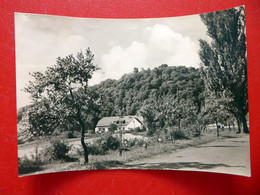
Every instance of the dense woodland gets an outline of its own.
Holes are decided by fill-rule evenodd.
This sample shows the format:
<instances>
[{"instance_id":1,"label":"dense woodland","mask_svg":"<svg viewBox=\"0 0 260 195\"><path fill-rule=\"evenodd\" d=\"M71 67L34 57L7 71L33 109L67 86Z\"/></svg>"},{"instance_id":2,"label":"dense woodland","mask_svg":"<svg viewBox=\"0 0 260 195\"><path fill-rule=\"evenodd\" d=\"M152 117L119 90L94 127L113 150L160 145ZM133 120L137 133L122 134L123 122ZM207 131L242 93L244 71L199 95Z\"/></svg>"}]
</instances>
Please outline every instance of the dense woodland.
<instances>
[{"instance_id":1,"label":"dense woodland","mask_svg":"<svg viewBox=\"0 0 260 195\"><path fill-rule=\"evenodd\" d=\"M102 116L106 116L119 115L118 111L121 111L123 115L133 115L138 114L141 108L156 97L169 96L177 96L178 92L180 99L190 99L197 105L199 110L201 105L202 99L201 95L204 90L204 84L202 79L201 79L199 70L194 68L187 68L183 66L169 66L165 64L153 69L142 70L134 69L133 73L125 74L120 80L106 80L95 86L92 89L101 95L103 105L102 112Z\"/></svg>"},{"instance_id":2,"label":"dense woodland","mask_svg":"<svg viewBox=\"0 0 260 195\"><path fill-rule=\"evenodd\" d=\"M165 64L153 69L142 70L134 69L133 73L126 74L118 80L107 80L102 82L98 85L92 87L91 89L100 95L101 99L100 110L100 117L106 116L125 115L141 115L144 117L148 131L151 135L155 130L153 129L160 128L162 129L172 125L169 124L165 125L167 118L176 113L176 116L171 116L172 123L177 123L177 120L181 120L181 118L185 118L181 112L177 110L181 108L183 113L184 106L187 105L192 106L194 113L199 113L205 102L204 89L204 83L201 78L199 69L184 67L186 66L169 66ZM169 113L164 113L168 110Z\"/></svg>"}]
</instances>

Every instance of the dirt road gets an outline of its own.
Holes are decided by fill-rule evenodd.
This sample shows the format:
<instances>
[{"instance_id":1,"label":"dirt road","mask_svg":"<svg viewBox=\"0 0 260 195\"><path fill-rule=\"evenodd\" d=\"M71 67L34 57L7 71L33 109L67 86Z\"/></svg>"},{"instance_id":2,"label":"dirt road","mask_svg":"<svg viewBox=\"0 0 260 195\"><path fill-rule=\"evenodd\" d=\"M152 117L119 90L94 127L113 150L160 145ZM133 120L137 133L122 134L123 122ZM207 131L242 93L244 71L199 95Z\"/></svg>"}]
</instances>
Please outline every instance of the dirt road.
<instances>
[{"instance_id":1,"label":"dirt road","mask_svg":"<svg viewBox=\"0 0 260 195\"><path fill-rule=\"evenodd\" d=\"M189 170L197 171L218 172L233 174L238 175L250 176L250 157L249 140L249 136L243 135L242 137L234 138L230 138L220 139L210 143L197 146L198 147L187 148L182 150L178 150L168 154L157 155L152 158L148 158L126 164L124 168L145 169L166 169Z\"/></svg>"}]
</instances>

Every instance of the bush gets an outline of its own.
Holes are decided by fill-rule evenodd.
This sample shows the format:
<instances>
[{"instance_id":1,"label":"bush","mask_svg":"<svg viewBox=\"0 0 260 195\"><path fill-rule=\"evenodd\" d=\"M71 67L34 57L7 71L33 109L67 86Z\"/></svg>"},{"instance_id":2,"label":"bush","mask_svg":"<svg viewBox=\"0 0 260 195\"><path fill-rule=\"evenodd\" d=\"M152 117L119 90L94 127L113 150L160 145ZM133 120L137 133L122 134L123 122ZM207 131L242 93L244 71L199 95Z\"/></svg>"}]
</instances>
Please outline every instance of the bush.
<instances>
[{"instance_id":1,"label":"bush","mask_svg":"<svg viewBox=\"0 0 260 195\"><path fill-rule=\"evenodd\" d=\"M123 164L122 162L115 160L111 160L109 161L95 162L90 165L92 165L91 169L96 170L98 170L107 169L111 167L122 166Z\"/></svg>"},{"instance_id":2,"label":"bush","mask_svg":"<svg viewBox=\"0 0 260 195\"><path fill-rule=\"evenodd\" d=\"M18 145L23 144L26 142L21 138L18 138Z\"/></svg>"},{"instance_id":3,"label":"bush","mask_svg":"<svg viewBox=\"0 0 260 195\"><path fill-rule=\"evenodd\" d=\"M135 128L135 131L138 132L142 132L146 131L146 128L145 127L139 128L141 127L139 127Z\"/></svg>"},{"instance_id":4,"label":"bush","mask_svg":"<svg viewBox=\"0 0 260 195\"><path fill-rule=\"evenodd\" d=\"M106 148L113 150L117 150L120 146L120 142L119 138L115 137L111 136L113 135L107 135L109 136L105 137L104 143Z\"/></svg>"},{"instance_id":5,"label":"bush","mask_svg":"<svg viewBox=\"0 0 260 195\"><path fill-rule=\"evenodd\" d=\"M107 151L110 150L117 150L120 146L120 142L119 138L115 137L114 137L110 134L109 134L102 137L99 139L95 140L92 144L88 145L89 153L89 154L96 155L103 155L107 154Z\"/></svg>"},{"instance_id":6,"label":"bush","mask_svg":"<svg viewBox=\"0 0 260 195\"><path fill-rule=\"evenodd\" d=\"M183 132L179 130L177 131L172 131L170 132L171 136L175 139L173 140L178 140L187 139L187 137L184 132Z\"/></svg>"},{"instance_id":7,"label":"bush","mask_svg":"<svg viewBox=\"0 0 260 195\"><path fill-rule=\"evenodd\" d=\"M30 159L26 156L25 156L21 158L18 158L19 174L25 174L27 173L34 172L42 170L42 167L41 166L43 165L42 161L38 160L37 158L35 159Z\"/></svg>"},{"instance_id":8,"label":"bush","mask_svg":"<svg viewBox=\"0 0 260 195\"><path fill-rule=\"evenodd\" d=\"M128 141L128 145L129 147L138 146L142 146L148 143L147 142L145 140L141 139L134 138L136 139L131 139Z\"/></svg>"},{"instance_id":9,"label":"bush","mask_svg":"<svg viewBox=\"0 0 260 195\"><path fill-rule=\"evenodd\" d=\"M109 131L113 133L114 132L117 130L117 125L113 123L111 125L110 123L109 130Z\"/></svg>"},{"instance_id":10,"label":"bush","mask_svg":"<svg viewBox=\"0 0 260 195\"><path fill-rule=\"evenodd\" d=\"M72 132L68 132L67 138L76 138Z\"/></svg>"},{"instance_id":11,"label":"bush","mask_svg":"<svg viewBox=\"0 0 260 195\"><path fill-rule=\"evenodd\" d=\"M65 140L60 140L56 139L56 140L51 141L51 145L50 146L46 148L45 152L45 156L49 156L49 160L63 160L68 161L70 159L68 155L68 151L69 152L71 148Z\"/></svg>"},{"instance_id":12,"label":"bush","mask_svg":"<svg viewBox=\"0 0 260 195\"><path fill-rule=\"evenodd\" d=\"M193 132L193 137L200 137L201 135L201 131L197 129Z\"/></svg>"},{"instance_id":13,"label":"bush","mask_svg":"<svg viewBox=\"0 0 260 195\"><path fill-rule=\"evenodd\" d=\"M108 148L106 147L102 144L93 144L88 146L89 154L94 155L103 155L107 154Z\"/></svg>"}]
</instances>

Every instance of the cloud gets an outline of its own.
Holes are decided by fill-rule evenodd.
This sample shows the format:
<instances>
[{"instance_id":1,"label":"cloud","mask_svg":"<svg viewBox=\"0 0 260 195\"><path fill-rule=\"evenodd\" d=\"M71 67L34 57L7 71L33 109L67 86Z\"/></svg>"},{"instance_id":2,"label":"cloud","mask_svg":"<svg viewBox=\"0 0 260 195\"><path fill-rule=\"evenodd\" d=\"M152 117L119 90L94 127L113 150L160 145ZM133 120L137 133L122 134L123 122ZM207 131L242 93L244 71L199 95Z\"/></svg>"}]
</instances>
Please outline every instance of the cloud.
<instances>
[{"instance_id":1,"label":"cloud","mask_svg":"<svg viewBox=\"0 0 260 195\"><path fill-rule=\"evenodd\" d=\"M102 56L100 66L103 71L95 74L102 74L102 76L95 76L104 79L111 78L116 79L120 78L123 74L127 73L132 72L134 67L141 68L153 68L162 64L175 65L184 65L198 67L199 61L199 57L197 53L198 45L193 42L189 37L186 37L179 33L174 31L174 30L166 25L160 24L156 24L150 27L147 27L140 32L146 37L142 40L137 40L133 41L129 46L123 47L119 44L112 46L109 52Z\"/></svg>"},{"instance_id":2,"label":"cloud","mask_svg":"<svg viewBox=\"0 0 260 195\"><path fill-rule=\"evenodd\" d=\"M25 14L16 14L15 28L16 48L16 69L17 91L17 104L20 108L22 104L28 104L29 100L29 95L21 91L29 82L32 78L28 72L45 71L48 66L55 64L58 56L63 57L67 56L69 54L76 54L80 49L85 50L89 43L85 36L79 34L71 32L69 28L67 29L65 25L63 28L54 28L56 22L51 22L44 17L40 17L35 15Z\"/></svg>"},{"instance_id":3,"label":"cloud","mask_svg":"<svg viewBox=\"0 0 260 195\"><path fill-rule=\"evenodd\" d=\"M107 78L112 78L117 79L125 73L131 72L134 67L143 66L145 65L146 58L147 54L147 50L146 46L142 43L135 41L128 46L129 47L123 48L119 45L113 46L109 53L102 56L101 61L101 67L105 74L106 79Z\"/></svg>"},{"instance_id":4,"label":"cloud","mask_svg":"<svg viewBox=\"0 0 260 195\"><path fill-rule=\"evenodd\" d=\"M101 70L94 73L93 77L89 83L91 85L96 84L103 80L110 78L115 79L119 79L123 74L132 72L135 67L140 68L153 68L162 64L177 65L198 66L199 63L197 39L205 35L205 26L200 20L199 16L195 17L167 18L138 20L92 19L52 16L33 14L29 14L15 13L16 60L17 102L18 107L28 104L29 100L28 94L21 91L31 79L28 72L45 71L47 67L55 64L57 56L64 57L70 54L76 54L80 49L85 50L88 46L95 55L94 63L99 65Z\"/></svg>"}]
</instances>

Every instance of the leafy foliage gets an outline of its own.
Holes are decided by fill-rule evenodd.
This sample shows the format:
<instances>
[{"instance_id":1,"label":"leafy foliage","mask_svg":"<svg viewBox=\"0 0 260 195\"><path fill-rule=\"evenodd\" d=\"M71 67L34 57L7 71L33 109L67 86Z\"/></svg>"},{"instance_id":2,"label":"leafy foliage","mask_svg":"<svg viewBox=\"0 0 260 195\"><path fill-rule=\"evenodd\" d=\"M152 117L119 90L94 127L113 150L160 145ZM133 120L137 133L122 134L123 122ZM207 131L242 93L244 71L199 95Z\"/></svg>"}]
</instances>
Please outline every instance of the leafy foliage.
<instances>
[{"instance_id":1,"label":"leafy foliage","mask_svg":"<svg viewBox=\"0 0 260 195\"><path fill-rule=\"evenodd\" d=\"M105 137L105 140L104 145L109 149L113 150L117 150L120 146L120 142L119 138L115 137L111 135L107 135L109 136Z\"/></svg>"},{"instance_id":2,"label":"leafy foliage","mask_svg":"<svg viewBox=\"0 0 260 195\"><path fill-rule=\"evenodd\" d=\"M68 138L75 138L74 134L72 132L68 132L67 137Z\"/></svg>"},{"instance_id":3,"label":"leafy foliage","mask_svg":"<svg viewBox=\"0 0 260 195\"><path fill-rule=\"evenodd\" d=\"M154 95L158 95L162 96L167 95L172 96L176 96L177 90L178 88L180 97L187 98L193 96L193 100L199 107L204 97L199 96L204 89L203 81L200 77L200 70L193 68L187 68L183 66L174 67L164 64L152 70L150 69L145 70L137 71L131 74L125 74L119 81L110 79L102 82L99 84L91 88L92 91L96 91L101 97L102 101L101 109L101 116L114 116L118 114L115 108L116 107L121 111L123 115L134 115L138 113L141 108L145 105L143 101L152 101Z\"/></svg>"},{"instance_id":4,"label":"leafy foliage","mask_svg":"<svg viewBox=\"0 0 260 195\"><path fill-rule=\"evenodd\" d=\"M41 100L34 104L37 112L32 108L31 118L35 120L35 125L30 128L34 132L38 132L38 134L50 134L57 130L77 129L81 126L77 119L77 105L81 105L81 118L87 126L93 128L97 123L99 119L105 116L109 116L118 115L118 112L123 115L134 115L138 114L143 116L145 120L145 127L148 131L149 136L164 130L169 133L177 128L180 130L180 121L185 117L184 113L183 106L187 100L191 101L196 109L196 112L200 112L204 104L205 99L204 94L204 84L198 69L192 68L187 68L182 66L176 67L172 67L164 64L152 70L150 69L138 71L136 69L134 73L125 75L117 81L109 79L95 86L85 89L81 87L73 92L71 97L69 90L63 97L71 103L62 107L61 101L53 106L53 99L41 98ZM78 98L77 104L73 102L72 96ZM41 128L38 124L39 120L43 125ZM89 98L84 102L85 95ZM98 96L101 101L97 102ZM113 131L114 127L109 128ZM32 119L31 125L34 124Z\"/></svg>"},{"instance_id":5,"label":"leafy foliage","mask_svg":"<svg viewBox=\"0 0 260 195\"><path fill-rule=\"evenodd\" d=\"M177 125L179 123L178 119L182 117L181 102L185 102L187 99L191 100L199 111L203 105L204 99L204 84L198 69L192 68L187 68L183 66L174 67L164 64L154 69L140 70L135 69L134 73L125 75L120 79L118 81L109 79L91 88L91 90L95 91L101 96L102 102L100 109L101 111L100 117L118 115L118 111L119 109L122 115L134 115L138 114L143 116L145 120L146 128L148 131L148 135L154 135L156 131L161 131L166 128ZM179 99L179 104L177 101L177 95Z\"/></svg>"},{"instance_id":6,"label":"leafy foliage","mask_svg":"<svg viewBox=\"0 0 260 195\"><path fill-rule=\"evenodd\" d=\"M109 150L117 150L120 146L120 141L118 137L115 137L110 134L106 135L105 135L96 140L91 144L87 147L89 147L89 153L93 155L105 155L108 151Z\"/></svg>"},{"instance_id":7,"label":"leafy foliage","mask_svg":"<svg viewBox=\"0 0 260 195\"><path fill-rule=\"evenodd\" d=\"M41 161L33 159L29 159L26 155L25 157L19 158L18 159L19 174L24 174L33 172L42 170L42 167L43 163Z\"/></svg>"},{"instance_id":8,"label":"leafy foliage","mask_svg":"<svg viewBox=\"0 0 260 195\"><path fill-rule=\"evenodd\" d=\"M111 123L109 127L109 131L113 133L116 129L117 131L117 125L113 123Z\"/></svg>"},{"instance_id":9,"label":"leafy foliage","mask_svg":"<svg viewBox=\"0 0 260 195\"><path fill-rule=\"evenodd\" d=\"M68 155L68 153L71 149L71 148L65 140L61 140L55 139L51 141L51 145L45 149L44 155L47 156L49 160L63 160L68 161L70 159Z\"/></svg>"},{"instance_id":10,"label":"leafy foliage","mask_svg":"<svg viewBox=\"0 0 260 195\"><path fill-rule=\"evenodd\" d=\"M76 57L69 55L64 58L58 57L56 64L50 67L43 73L39 72L35 72L31 74L35 81L30 81L28 86L24 90L30 94L34 104L34 108L30 110L29 115L30 131L37 135L50 134L54 132L54 130L60 130L65 129L70 125L75 125L76 122L79 126L80 124L82 134L81 141L82 146L84 149L85 162L88 162L88 154L87 147L84 141L84 136L86 129L85 119L87 121L91 121L95 115L89 113L97 113L97 98L94 92L90 92L88 89L88 80L92 78L93 72L98 69L96 65L93 64L94 56L88 48L85 53L79 52Z\"/></svg>"},{"instance_id":11,"label":"leafy foliage","mask_svg":"<svg viewBox=\"0 0 260 195\"><path fill-rule=\"evenodd\" d=\"M207 89L212 97L214 94L215 99L223 99L226 110L230 113L237 119L238 128L242 122L243 126L243 131L247 134L248 128L246 118L248 111L248 99L247 76L247 61L246 46L245 23L244 7L242 7L216 12L204 14L201 15L201 19L207 27L207 34L212 38L210 43L204 40L200 40L200 49L199 53L201 61L202 71Z\"/></svg>"}]
</instances>

